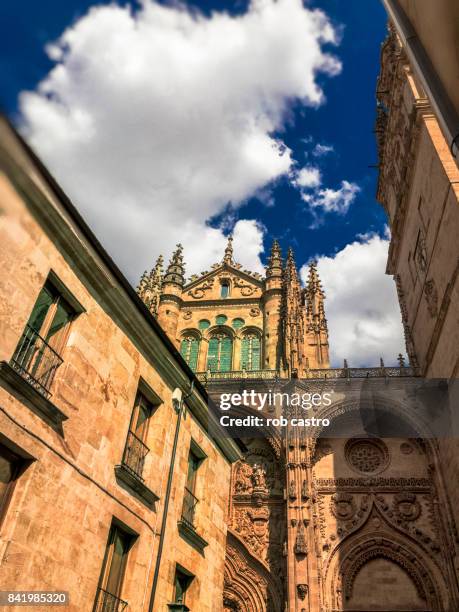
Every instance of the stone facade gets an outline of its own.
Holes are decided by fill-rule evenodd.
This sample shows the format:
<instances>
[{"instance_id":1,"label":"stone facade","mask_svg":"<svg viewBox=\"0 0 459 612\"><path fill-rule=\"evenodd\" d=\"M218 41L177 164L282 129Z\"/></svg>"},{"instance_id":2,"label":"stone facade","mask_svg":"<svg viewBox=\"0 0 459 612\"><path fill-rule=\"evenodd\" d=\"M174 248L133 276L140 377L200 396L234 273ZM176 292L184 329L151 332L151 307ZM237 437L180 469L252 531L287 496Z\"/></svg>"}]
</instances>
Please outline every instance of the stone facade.
<instances>
[{"instance_id":1,"label":"stone facade","mask_svg":"<svg viewBox=\"0 0 459 612\"><path fill-rule=\"evenodd\" d=\"M199 372L238 372L241 377L263 371L285 378L293 375L304 376L310 368L325 368L329 366L327 323L324 308L324 295L314 262L310 264L307 286L302 289L292 249L284 262L277 241L273 244L265 276L245 270L233 258L232 237L230 236L222 261L211 266L211 270L192 277L186 282L182 246L178 246L163 276L161 268L162 257L149 274L145 273L140 281L138 292L193 369Z\"/></svg>"},{"instance_id":2,"label":"stone facade","mask_svg":"<svg viewBox=\"0 0 459 612\"><path fill-rule=\"evenodd\" d=\"M116 594L133 611L148 611L160 540L164 538L153 610L166 610L174 600L174 575L178 566L194 576L186 593L186 603L191 610L214 612L222 600L231 462L240 456L237 444L225 438L217 442L207 434L207 426L214 417L208 411L206 394L158 325L103 252L46 171L3 119L0 126L1 158L0 197L0 435L1 451L13 455L21 467L9 486L8 500L2 495L0 538L0 581L3 589L69 591L72 612L92 611L98 588L103 584L101 575L110 527L115 524L132 539L121 587ZM29 317L47 279L77 310L68 331L51 386L44 382L49 371L46 359L52 350L33 336L33 348L18 352ZM147 453L137 465L136 446L128 446L131 417L139 389L154 404L144 442ZM193 492L198 501L191 526L182 526L190 447L199 448L202 455ZM167 509L165 503L177 418L171 395L176 387L182 389L186 407L180 429ZM124 604L100 599L96 610L122 610ZM168 513L162 533L163 513Z\"/></svg>"},{"instance_id":3,"label":"stone facade","mask_svg":"<svg viewBox=\"0 0 459 612\"><path fill-rule=\"evenodd\" d=\"M377 197L387 211L391 234L387 272L395 277L401 306L408 355L412 364L420 366L422 374L428 377L456 377L459 369L459 250L457 238L459 234L459 169L442 132L439 122L398 37L392 28L381 50L381 72L377 87L378 104L376 129L380 161Z\"/></svg>"}]
</instances>

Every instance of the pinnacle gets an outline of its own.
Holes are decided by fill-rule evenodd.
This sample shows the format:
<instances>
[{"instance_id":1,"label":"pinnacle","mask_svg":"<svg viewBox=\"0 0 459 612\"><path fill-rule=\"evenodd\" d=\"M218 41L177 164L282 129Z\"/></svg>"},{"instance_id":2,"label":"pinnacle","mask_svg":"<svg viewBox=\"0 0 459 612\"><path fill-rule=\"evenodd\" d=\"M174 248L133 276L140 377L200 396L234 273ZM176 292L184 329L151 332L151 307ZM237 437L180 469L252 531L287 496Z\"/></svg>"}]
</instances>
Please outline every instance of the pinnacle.
<instances>
[{"instance_id":1,"label":"pinnacle","mask_svg":"<svg viewBox=\"0 0 459 612\"><path fill-rule=\"evenodd\" d=\"M225 249L224 256L222 262L227 264L230 265L234 263L233 256L233 247L232 243L233 241L233 237L231 233L228 237L227 241L227 245Z\"/></svg>"}]
</instances>

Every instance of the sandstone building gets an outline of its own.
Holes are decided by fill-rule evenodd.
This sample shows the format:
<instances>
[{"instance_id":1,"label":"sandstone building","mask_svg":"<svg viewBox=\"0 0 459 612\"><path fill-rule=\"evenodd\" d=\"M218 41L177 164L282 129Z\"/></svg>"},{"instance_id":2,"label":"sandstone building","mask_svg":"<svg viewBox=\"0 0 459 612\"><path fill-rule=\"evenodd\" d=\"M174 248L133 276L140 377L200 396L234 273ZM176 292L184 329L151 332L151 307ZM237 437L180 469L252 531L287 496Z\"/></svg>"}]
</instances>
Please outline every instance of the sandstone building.
<instances>
[{"instance_id":1,"label":"sandstone building","mask_svg":"<svg viewBox=\"0 0 459 612\"><path fill-rule=\"evenodd\" d=\"M432 31L411 1L385 0L393 23L382 49L376 126L380 159L378 197L388 213L392 236L387 270L396 280L410 364L361 368L330 368L325 294L313 262L305 288L301 288L292 250L284 257L275 241L264 276L240 268L230 239L221 260L200 275L186 279L184 250L179 245L165 268L162 259L140 279L138 298L48 172L4 119L0 124L0 476L0 583L4 589L68 591L71 611L188 612L455 612L459 611L458 550L459 539L458 446L455 438L435 439L421 413L420 388L435 377L446 378L451 390L458 371L458 194L457 139L449 137L452 113L440 116L446 98L457 105L451 80L455 67L432 42ZM223 433L215 404L220 394L247 388L291 394L334 392L334 403L312 408L312 415L330 420L331 427L260 427L241 441ZM454 3L441 0L438 25L446 45L452 39L447 13ZM431 65L426 77L412 47L416 31ZM275 404L266 411L273 417L302 415L301 408ZM433 99L432 68L443 87L443 103ZM457 404L450 402L447 425L455 432ZM254 409L235 405L235 414L252 415ZM438 414L437 396L429 414L432 419Z\"/></svg>"},{"instance_id":2,"label":"sandstone building","mask_svg":"<svg viewBox=\"0 0 459 612\"><path fill-rule=\"evenodd\" d=\"M3 118L0 125L1 161L0 194L0 510L0 582L2 590L68 591L71 600L67 609L77 612L183 610L216 611L215 602L222 601L227 513L231 475L230 464L240 456L240 448L231 438L212 439L206 432L214 413L209 412L205 391L57 185ZM183 391L181 426L172 394L177 387Z\"/></svg>"}]
</instances>

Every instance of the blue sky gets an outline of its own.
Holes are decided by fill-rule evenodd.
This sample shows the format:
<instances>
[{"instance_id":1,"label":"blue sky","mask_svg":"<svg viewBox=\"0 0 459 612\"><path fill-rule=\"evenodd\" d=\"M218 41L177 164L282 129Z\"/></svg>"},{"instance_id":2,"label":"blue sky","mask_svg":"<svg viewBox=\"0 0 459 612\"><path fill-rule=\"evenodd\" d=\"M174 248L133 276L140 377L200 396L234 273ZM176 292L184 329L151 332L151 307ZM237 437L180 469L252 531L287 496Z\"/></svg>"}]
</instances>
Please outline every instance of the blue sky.
<instances>
[{"instance_id":1,"label":"blue sky","mask_svg":"<svg viewBox=\"0 0 459 612\"><path fill-rule=\"evenodd\" d=\"M334 153L322 157L319 163L327 185L337 187L343 178L357 183L361 190L345 217L330 213L321 225L311 231L314 219L307 207L301 205L298 191L291 186L287 180L279 180L270 191L276 205L268 207L255 198L250 198L248 204L238 211L238 216L259 218L266 227L265 243L268 249L273 237L278 237L285 251L292 244L299 263L319 254L329 255L341 249L358 235L371 231L384 232L385 213L375 200L377 170L367 167L377 162L373 128L375 113L375 84L379 68L379 51L386 32L386 15L379 0L315 0L307 6L321 8L342 31L340 45L335 51L344 65L341 74L333 78L320 77L327 102L316 110L306 110L299 104L293 105L292 116L281 137L292 150L298 162L317 161L310 154L316 142L334 147ZM54 65L43 50L46 44L54 40L70 25L84 15L90 6L110 3L84 0L45 0L39 3L30 1L4 3L0 10L2 29L0 48L2 81L1 104L11 118L19 122L18 95L22 90L32 90ZM248 3L241 0L197 0L188 5L197 7L206 14L224 9L233 14L245 12ZM222 216L217 214L210 223L220 224ZM304 139L311 139L312 143L305 143Z\"/></svg>"},{"instance_id":2,"label":"blue sky","mask_svg":"<svg viewBox=\"0 0 459 612\"><path fill-rule=\"evenodd\" d=\"M317 257L328 297L327 313L335 340L332 355L335 363L346 357L359 366L382 355L391 363L403 346L400 318L392 280L384 275L387 246L385 213L375 200L377 156L373 131L380 46L386 34L386 15L379 0L251 0L198 0L180 5L143 0L143 4L79 0L28 2L1 5L0 68L2 80L0 104L43 159L133 284L161 252L168 258L176 242L183 241L189 273L206 269L222 255L226 233L234 230L236 257L245 267L262 272L273 237L279 239L284 252L293 245L299 269Z\"/></svg>"}]
</instances>

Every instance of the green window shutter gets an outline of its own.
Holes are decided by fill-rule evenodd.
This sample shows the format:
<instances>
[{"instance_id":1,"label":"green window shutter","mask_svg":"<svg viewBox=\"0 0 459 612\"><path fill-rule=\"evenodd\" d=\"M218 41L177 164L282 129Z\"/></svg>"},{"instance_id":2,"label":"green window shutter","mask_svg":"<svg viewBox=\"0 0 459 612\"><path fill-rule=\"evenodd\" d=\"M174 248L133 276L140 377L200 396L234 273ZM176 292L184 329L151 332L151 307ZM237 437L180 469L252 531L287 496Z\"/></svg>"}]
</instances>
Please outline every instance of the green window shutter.
<instances>
[{"instance_id":1,"label":"green window shutter","mask_svg":"<svg viewBox=\"0 0 459 612\"><path fill-rule=\"evenodd\" d=\"M216 318L216 324L219 325L223 325L225 324L227 320L227 316L225 315L218 315Z\"/></svg>"},{"instance_id":2,"label":"green window shutter","mask_svg":"<svg viewBox=\"0 0 459 612\"><path fill-rule=\"evenodd\" d=\"M239 329L244 326L245 323L243 319L239 318L235 318L232 323L233 328L235 329Z\"/></svg>"},{"instance_id":3,"label":"green window shutter","mask_svg":"<svg viewBox=\"0 0 459 612\"><path fill-rule=\"evenodd\" d=\"M196 338L192 338L190 348L189 359L188 363L190 367L193 371L197 371L197 367L199 348L199 342Z\"/></svg>"},{"instance_id":4,"label":"green window shutter","mask_svg":"<svg viewBox=\"0 0 459 612\"><path fill-rule=\"evenodd\" d=\"M198 328L201 330L207 329L210 325L210 321L209 321L205 319L201 319L198 324Z\"/></svg>"},{"instance_id":5,"label":"green window shutter","mask_svg":"<svg viewBox=\"0 0 459 612\"><path fill-rule=\"evenodd\" d=\"M200 343L198 339L193 336L189 336L184 338L181 343L180 351L182 356L186 362L193 371L196 371L197 367L197 363Z\"/></svg>"},{"instance_id":6,"label":"green window shutter","mask_svg":"<svg viewBox=\"0 0 459 612\"><path fill-rule=\"evenodd\" d=\"M246 370L249 369L249 359L250 341L248 337L244 336L242 340L241 351L241 368Z\"/></svg>"},{"instance_id":7,"label":"green window shutter","mask_svg":"<svg viewBox=\"0 0 459 612\"><path fill-rule=\"evenodd\" d=\"M232 362L232 338L226 336L221 339L220 362L220 371L226 372L231 370Z\"/></svg>"},{"instance_id":8,"label":"green window shutter","mask_svg":"<svg viewBox=\"0 0 459 612\"><path fill-rule=\"evenodd\" d=\"M207 362L207 369L213 371L217 371L218 359L219 343L219 339L215 337L212 337L209 342Z\"/></svg>"},{"instance_id":9,"label":"green window shutter","mask_svg":"<svg viewBox=\"0 0 459 612\"><path fill-rule=\"evenodd\" d=\"M260 349L261 349L259 336L255 335L248 335L243 337L241 347L241 368L248 370L260 370Z\"/></svg>"},{"instance_id":10,"label":"green window shutter","mask_svg":"<svg viewBox=\"0 0 459 612\"><path fill-rule=\"evenodd\" d=\"M255 336L252 340L252 370L259 370L260 368L260 357L261 353L260 338L259 336Z\"/></svg>"}]
</instances>

